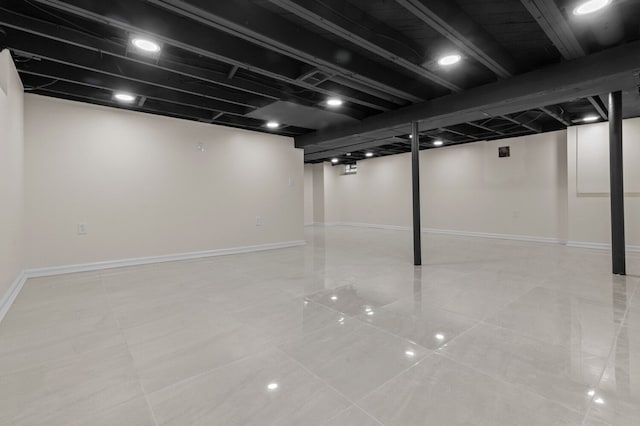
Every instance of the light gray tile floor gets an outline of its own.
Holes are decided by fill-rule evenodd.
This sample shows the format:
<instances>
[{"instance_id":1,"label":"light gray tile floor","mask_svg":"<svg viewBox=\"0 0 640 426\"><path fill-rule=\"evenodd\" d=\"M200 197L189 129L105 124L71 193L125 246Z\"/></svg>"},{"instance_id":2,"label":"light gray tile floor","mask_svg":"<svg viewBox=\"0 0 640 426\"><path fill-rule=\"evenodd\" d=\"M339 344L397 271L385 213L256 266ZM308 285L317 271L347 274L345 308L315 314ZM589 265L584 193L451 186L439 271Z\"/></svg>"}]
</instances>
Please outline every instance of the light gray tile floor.
<instances>
[{"instance_id":1,"label":"light gray tile floor","mask_svg":"<svg viewBox=\"0 0 640 426\"><path fill-rule=\"evenodd\" d=\"M476 425L499 426L535 425L628 426L640 423L640 254L628 254L628 277L611 276L609 252L513 241L424 235L423 267L413 267L410 232L336 227L305 229L308 244L304 247L35 279L29 280L0 326L0 425L309 425L350 426Z\"/></svg>"}]
</instances>

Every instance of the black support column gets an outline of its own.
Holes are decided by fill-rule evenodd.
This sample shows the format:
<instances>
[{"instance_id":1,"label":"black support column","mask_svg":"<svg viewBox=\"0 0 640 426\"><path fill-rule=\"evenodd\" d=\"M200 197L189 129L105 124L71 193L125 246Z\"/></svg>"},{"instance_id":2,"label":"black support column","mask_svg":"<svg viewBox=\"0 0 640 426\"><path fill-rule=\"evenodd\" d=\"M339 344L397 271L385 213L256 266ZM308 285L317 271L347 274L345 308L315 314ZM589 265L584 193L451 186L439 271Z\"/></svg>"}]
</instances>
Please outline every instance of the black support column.
<instances>
[{"instance_id":1,"label":"black support column","mask_svg":"<svg viewBox=\"0 0 640 426\"><path fill-rule=\"evenodd\" d=\"M417 122L412 122L412 129L412 187L413 209L413 232L414 254L414 265L422 265L421 252L421 228L420 205L420 189L419 166L419 138L419 126Z\"/></svg>"},{"instance_id":2,"label":"black support column","mask_svg":"<svg viewBox=\"0 0 640 426\"><path fill-rule=\"evenodd\" d=\"M612 269L614 274L622 275L626 275L625 246L624 204L623 169L622 126L622 92L612 92L609 96L609 130L610 160L610 189L611 211L611 231L612 253Z\"/></svg>"}]
</instances>

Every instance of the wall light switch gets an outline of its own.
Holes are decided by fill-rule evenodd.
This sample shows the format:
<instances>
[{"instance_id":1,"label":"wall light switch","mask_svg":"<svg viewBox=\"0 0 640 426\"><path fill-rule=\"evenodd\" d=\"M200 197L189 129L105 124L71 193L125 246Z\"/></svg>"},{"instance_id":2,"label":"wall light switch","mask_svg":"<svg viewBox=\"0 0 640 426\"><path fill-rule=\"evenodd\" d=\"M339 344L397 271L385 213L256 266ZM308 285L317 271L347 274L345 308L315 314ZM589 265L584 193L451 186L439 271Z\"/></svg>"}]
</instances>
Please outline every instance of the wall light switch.
<instances>
[{"instance_id":1,"label":"wall light switch","mask_svg":"<svg viewBox=\"0 0 640 426\"><path fill-rule=\"evenodd\" d=\"M77 234L80 235L84 235L88 233L88 231L87 224L83 222L82 223L78 223L77 228Z\"/></svg>"}]
</instances>

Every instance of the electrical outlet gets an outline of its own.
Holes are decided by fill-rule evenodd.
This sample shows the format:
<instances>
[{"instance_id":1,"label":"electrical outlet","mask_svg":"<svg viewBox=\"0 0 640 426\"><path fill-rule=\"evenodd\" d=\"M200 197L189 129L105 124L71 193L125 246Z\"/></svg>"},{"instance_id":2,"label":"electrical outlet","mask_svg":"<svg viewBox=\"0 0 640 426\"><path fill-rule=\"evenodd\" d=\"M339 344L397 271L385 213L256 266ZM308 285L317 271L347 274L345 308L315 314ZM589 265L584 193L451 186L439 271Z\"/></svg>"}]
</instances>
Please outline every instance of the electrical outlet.
<instances>
[{"instance_id":1,"label":"electrical outlet","mask_svg":"<svg viewBox=\"0 0 640 426\"><path fill-rule=\"evenodd\" d=\"M256 216L256 226L262 226L263 224L263 220L261 216Z\"/></svg>"},{"instance_id":2,"label":"electrical outlet","mask_svg":"<svg viewBox=\"0 0 640 426\"><path fill-rule=\"evenodd\" d=\"M77 234L80 235L85 235L88 233L87 224L83 222L82 223L78 223L77 228Z\"/></svg>"}]
</instances>

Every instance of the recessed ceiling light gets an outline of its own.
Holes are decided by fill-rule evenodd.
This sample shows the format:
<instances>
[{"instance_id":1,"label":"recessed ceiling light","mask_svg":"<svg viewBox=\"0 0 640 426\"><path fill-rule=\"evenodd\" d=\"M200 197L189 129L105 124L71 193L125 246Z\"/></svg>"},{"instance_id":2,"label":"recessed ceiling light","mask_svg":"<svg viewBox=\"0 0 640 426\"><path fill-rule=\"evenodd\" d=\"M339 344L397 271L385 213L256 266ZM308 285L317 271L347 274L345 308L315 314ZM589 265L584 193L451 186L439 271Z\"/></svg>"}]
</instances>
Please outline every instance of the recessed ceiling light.
<instances>
[{"instance_id":1,"label":"recessed ceiling light","mask_svg":"<svg viewBox=\"0 0 640 426\"><path fill-rule=\"evenodd\" d=\"M119 92L114 94L114 98L119 101L129 103L134 101L135 100L135 96L127 93Z\"/></svg>"},{"instance_id":2,"label":"recessed ceiling light","mask_svg":"<svg viewBox=\"0 0 640 426\"><path fill-rule=\"evenodd\" d=\"M279 127L281 125L278 122L274 121L270 121L266 123L266 127L271 129L275 129Z\"/></svg>"},{"instance_id":3,"label":"recessed ceiling light","mask_svg":"<svg viewBox=\"0 0 640 426\"><path fill-rule=\"evenodd\" d=\"M442 57L438 60L438 64L442 66L448 66L453 65L457 63L462 59L461 55L457 54L453 54L451 55L447 55Z\"/></svg>"},{"instance_id":4,"label":"recessed ceiling light","mask_svg":"<svg viewBox=\"0 0 640 426\"><path fill-rule=\"evenodd\" d=\"M279 387L278 383L270 383L267 385L267 389L270 390L275 390Z\"/></svg>"},{"instance_id":5,"label":"recessed ceiling light","mask_svg":"<svg viewBox=\"0 0 640 426\"><path fill-rule=\"evenodd\" d=\"M347 155L345 156L351 156L351 153L349 152L345 154Z\"/></svg>"},{"instance_id":6,"label":"recessed ceiling light","mask_svg":"<svg viewBox=\"0 0 640 426\"><path fill-rule=\"evenodd\" d=\"M435 338L438 340L444 340L445 336L443 334L439 333L435 335Z\"/></svg>"},{"instance_id":7,"label":"recessed ceiling light","mask_svg":"<svg viewBox=\"0 0 640 426\"><path fill-rule=\"evenodd\" d=\"M405 355L409 356L407 357L411 357L415 356L415 352L410 350L406 350L408 351L405 351Z\"/></svg>"},{"instance_id":8,"label":"recessed ceiling light","mask_svg":"<svg viewBox=\"0 0 640 426\"><path fill-rule=\"evenodd\" d=\"M132 40L132 44L136 47L144 51L152 53L156 53L160 51L161 49L159 45L153 41L141 38L135 38Z\"/></svg>"},{"instance_id":9,"label":"recessed ceiling light","mask_svg":"<svg viewBox=\"0 0 640 426\"><path fill-rule=\"evenodd\" d=\"M443 145L443 141L439 140L437 140L433 142L433 145L436 146L441 146Z\"/></svg>"},{"instance_id":10,"label":"recessed ceiling light","mask_svg":"<svg viewBox=\"0 0 640 426\"><path fill-rule=\"evenodd\" d=\"M327 105L333 107L338 107L342 105L343 103L344 102L340 99L338 98L329 98L327 101Z\"/></svg>"},{"instance_id":11,"label":"recessed ceiling light","mask_svg":"<svg viewBox=\"0 0 640 426\"><path fill-rule=\"evenodd\" d=\"M371 152L367 152L365 155L365 156L371 158L369 157L373 157L374 154Z\"/></svg>"},{"instance_id":12,"label":"recessed ceiling light","mask_svg":"<svg viewBox=\"0 0 640 426\"><path fill-rule=\"evenodd\" d=\"M604 402L603 398L599 397L598 397L594 399L594 402L601 405L605 403Z\"/></svg>"},{"instance_id":13,"label":"recessed ceiling light","mask_svg":"<svg viewBox=\"0 0 640 426\"><path fill-rule=\"evenodd\" d=\"M584 122L592 122L597 121L601 118L599 116L591 115L590 116L586 116L581 120Z\"/></svg>"},{"instance_id":14,"label":"recessed ceiling light","mask_svg":"<svg viewBox=\"0 0 640 426\"><path fill-rule=\"evenodd\" d=\"M333 295L332 297L331 295L331 300L334 301L335 301L339 298L337 296Z\"/></svg>"},{"instance_id":15,"label":"recessed ceiling light","mask_svg":"<svg viewBox=\"0 0 640 426\"><path fill-rule=\"evenodd\" d=\"M585 15L593 13L604 8L610 4L612 0L589 0L576 7L573 11L573 15Z\"/></svg>"},{"instance_id":16,"label":"recessed ceiling light","mask_svg":"<svg viewBox=\"0 0 640 426\"><path fill-rule=\"evenodd\" d=\"M334 164L339 162L339 159L338 158L335 158L331 159L331 162L334 163Z\"/></svg>"}]
</instances>

